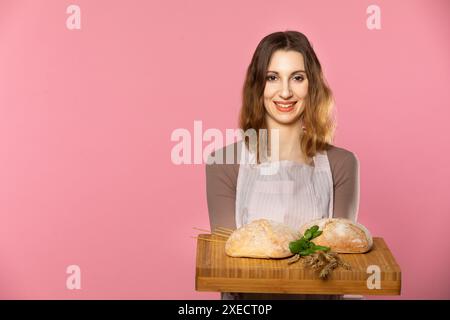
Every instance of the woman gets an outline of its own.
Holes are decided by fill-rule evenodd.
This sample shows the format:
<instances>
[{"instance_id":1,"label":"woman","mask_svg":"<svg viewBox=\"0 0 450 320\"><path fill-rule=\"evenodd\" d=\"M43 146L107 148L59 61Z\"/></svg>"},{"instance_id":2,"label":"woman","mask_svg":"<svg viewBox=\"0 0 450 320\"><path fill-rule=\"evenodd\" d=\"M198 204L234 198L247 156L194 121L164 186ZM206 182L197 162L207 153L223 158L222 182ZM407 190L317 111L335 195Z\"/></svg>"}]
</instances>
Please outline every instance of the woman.
<instances>
[{"instance_id":1,"label":"woman","mask_svg":"<svg viewBox=\"0 0 450 320\"><path fill-rule=\"evenodd\" d=\"M314 51L305 35L295 31L275 32L263 38L257 47L247 71L243 92L243 100L240 116L240 128L245 131L251 129L268 129L268 147L274 138L270 133L272 129L278 129L278 169L275 174L261 175L258 166L266 162L260 156L260 152L252 152L246 140L228 146L212 153L210 158L222 158L224 163L228 152L234 152L235 164L219 164L208 161L206 173L207 198L211 230L219 226L235 229L255 219L263 217L283 222L295 228L313 219L332 217L342 217L356 221L359 202L359 161L353 152L332 145L335 126L332 116L333 101L332 94L323 76L321 66ZM340 296L321 296L245 293L222 293L222 299L294 299L321 298L326 299L343 298ZM242 162L238 155L241 150L250 150L249 154L256 159L257 166ZM264 145L257 143L258 150Z\"/></svg>"}]
</instances>

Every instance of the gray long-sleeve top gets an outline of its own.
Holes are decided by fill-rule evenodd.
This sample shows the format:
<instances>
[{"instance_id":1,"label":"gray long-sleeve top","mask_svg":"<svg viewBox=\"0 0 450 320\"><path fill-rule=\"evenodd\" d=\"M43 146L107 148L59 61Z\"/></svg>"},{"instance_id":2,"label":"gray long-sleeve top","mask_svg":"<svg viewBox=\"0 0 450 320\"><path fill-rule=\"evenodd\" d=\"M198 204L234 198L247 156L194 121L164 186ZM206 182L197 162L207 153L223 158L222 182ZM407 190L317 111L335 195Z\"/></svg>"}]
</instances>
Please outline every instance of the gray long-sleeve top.
<instances>
[{"instance_id":1,"label":"gray long-sleeve top","mask_svg":"<svg viewBox=\"0 0 450 320\"><path fill-rule=\"evenodd\" d=\"M206 181L207 201L211 231L218 227L224 227L236 230L235 215L236 187L239 170L239 166L237 154L240 142L229 145L212 153L211 156L223 158L222 164L206 164ZM332 146L327 152L332 174L334 191L333 204L333 217L341 217L356 221L358 212L360 188L359 187L359 162L355 154L345 149L334 146ZM230 148L234 148L234 160L233 164L226 164L226 153L231 152Z\"/></svg>"}]
</instances>

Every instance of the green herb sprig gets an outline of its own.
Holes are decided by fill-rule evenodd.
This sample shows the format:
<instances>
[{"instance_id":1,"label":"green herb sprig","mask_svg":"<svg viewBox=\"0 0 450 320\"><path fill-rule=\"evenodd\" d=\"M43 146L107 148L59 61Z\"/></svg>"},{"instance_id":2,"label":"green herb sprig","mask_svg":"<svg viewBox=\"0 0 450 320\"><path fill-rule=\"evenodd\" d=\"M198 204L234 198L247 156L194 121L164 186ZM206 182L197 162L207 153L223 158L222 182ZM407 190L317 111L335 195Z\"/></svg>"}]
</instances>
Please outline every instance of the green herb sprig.
<instances>
[{"instance_id":1,"label":"green herb sprig","mask_svg":"<svg viewBox=\"0 0 450 320\"><path fill-rule=\"evenodd\" d=\"M307 266L320 271L319 275L321 279L327 279L333 270L339 266L348 270L352 269L350 265L341 259L337 253L331 252L329 247L315 245L311 240L321 235L322 233L317 225L314 226L305 231L304 235L298 240L289 243L289 250L295 255L288 260L288 264L292 264L302 259L303 263Z\"/></svg>"},{"instance_id":2,"label":"green herb sprig","mask_svg":"<svg viewBox=\"0 0 450 320\"><path fill-rule=\"evenodd\" d=\"M319 226L315 225L310 228L306 230L303 236L298 240L290 242L289 246L290 252L299 256L307 256L314 253L318 251L322 251L326 252L330 250L330 248L325 246L321 246L314 244L311 240L321 235L323 231L319 231Z\"/></svg>"}]
</instances>

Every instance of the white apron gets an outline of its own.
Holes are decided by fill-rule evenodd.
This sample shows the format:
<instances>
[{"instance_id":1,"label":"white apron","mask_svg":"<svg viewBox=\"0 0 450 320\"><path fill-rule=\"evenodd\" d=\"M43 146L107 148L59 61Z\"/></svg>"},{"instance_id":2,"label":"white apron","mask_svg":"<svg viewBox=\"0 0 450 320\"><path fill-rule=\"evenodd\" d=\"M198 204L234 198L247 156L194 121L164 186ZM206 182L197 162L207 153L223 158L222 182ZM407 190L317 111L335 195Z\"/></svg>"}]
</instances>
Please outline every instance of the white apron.
<instances>
[{"instance_id":1,"label":"white apron","mask_svg":"<svg viewBox=\"0 0 450 320\"><path fill-rule=\"evenodd\" d=\"M313 166L287 160L281 160L276 163L256 165L256 154L249 152L247 161L242 155L238 174L236 196L236 224L238 228L258 218L266 218L285 223L297 230L304 224L314 219L327 218L333 218L333 182L331 169L326 150L322 153L318 153L313 158ZM243 296L249 295L248 299L339 299L362 299L364 296L348 295L316 295L284 294L244 294ZM243 299L240 293L221 292L221 300L228 300ZM272 168L276 168L269 174L261 168ZM243 142L241 148L246 148Z\"/></svg>"},{"instance_id":2,"label":"white apron","mask_svg":"<svg viewBox=\"0 0 450 320\"><path fill-rule=\"evenodd\" d=\"M313 158L314 166L288 160L256 165L255 154L249 151L248 161L241 158L237 182L236 199L236 210L235 215L237 228L259 218L267 218L287 224L297 230L304 224L314 219L327 218L333 218L333 183L331 170L326 150L323 154L318 153ZM275 169L269 174L263 172L263 168L270 168ZM245 148L245 144L241 145Z\"/></svg>"},{"instance_id":3,"label":"white apron","mask_svg":"<svg viewBox=\"0 0 450 320\"><path fill-rule=\"evenodd\" d=\"M285 223L297 230L304 224L314 219L325 218L333 218L333 183L331 170L326 151L322 154L318 153L313 158L314 166L287 160L282 160L275 163L256 165L256 154L246 151L248 155L247 160L242 155L238 174L236 196L236 224L238 228L258 218L266 218ZM243 294L250 296L249 299L259 299L254 296L264 299L341 299L341 296L325 295L318 295L254 294ZM242 299L240 293L221 292L221 300L231 300ZM275 168L269 175L262 168ZM246 148L243 142L241 148Z\"/></svg>"}]
</instances>

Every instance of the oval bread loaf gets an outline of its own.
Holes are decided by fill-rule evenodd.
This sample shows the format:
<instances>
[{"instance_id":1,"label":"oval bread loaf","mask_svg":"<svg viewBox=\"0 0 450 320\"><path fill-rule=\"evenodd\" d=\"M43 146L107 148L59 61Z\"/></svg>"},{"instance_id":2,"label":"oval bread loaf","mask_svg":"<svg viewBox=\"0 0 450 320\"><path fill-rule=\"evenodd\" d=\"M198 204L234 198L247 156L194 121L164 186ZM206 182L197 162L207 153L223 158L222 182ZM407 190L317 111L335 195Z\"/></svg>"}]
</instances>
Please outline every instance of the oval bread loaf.
<instances>
[{"instance_id":1,"label":"oval bread loaf","mask_svg":"<svg viewBox=\"0 0 450 320\"><path fill-rule=\"evenodd\" d=\"M234 257L269 258L285 258L293 255L290 251L289 246L289 242L297 240L300 234L287 225L276 221L265 219L259 219L251 222L234 231L228 239L225 245L225 251L227 255Z\"/></svg>"},{"instance_id":2,"label":"oval bread loaf","mask_svg":"<svg viewBox=\"0 0 450 320\"><path fill-rule=\"evenodd\" d=\"M369 251L373 244L372 236L367 228L360 224L347 219L339 218L325 218L311 221L303 225L300 229L300 233L303 234L309 228L315 225L319 225L319 230L324 232L318 237L312 240L317 245L330 247L332 251L339 253L364 253Z\"/></svg>"}]
</instances>

